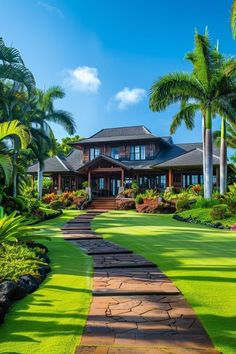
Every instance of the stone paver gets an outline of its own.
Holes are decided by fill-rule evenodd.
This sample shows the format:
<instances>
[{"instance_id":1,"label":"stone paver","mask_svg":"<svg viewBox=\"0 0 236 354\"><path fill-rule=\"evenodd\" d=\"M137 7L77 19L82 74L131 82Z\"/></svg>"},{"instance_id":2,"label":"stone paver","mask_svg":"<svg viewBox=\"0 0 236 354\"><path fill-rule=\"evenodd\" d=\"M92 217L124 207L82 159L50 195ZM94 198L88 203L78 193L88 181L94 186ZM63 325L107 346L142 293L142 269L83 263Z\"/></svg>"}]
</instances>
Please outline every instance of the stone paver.
<instances>
[{"instance_id":1,"label":"stone paver","mask_svg":"<svg viewBox=\"0 0 236 354\"><path fill-rule=\"evenodd\" d=\"M168 348L180 348L200 350L213 350L211 342L190 306L186 302L182 295L161 296L155 295L147 295L145 296L104 296L98 297L94 296L89 315L82 339L81 345L86 346L98 346L102 345L109 346L147 347Z\"/></svg>"},{"instance_id":2,"label":"stone paver","mask_svg":"<svg viewBox=\"0 0 236 354\"><path fill-rule=\"evenodd\" d=\"M149 294L147 293L156 294L154 293L163 294L178 294L179 290L175 286L158 268L155 267L151 268L140 268L102 269L98 269L94 271L93 290L93 295L108 294L125 294L129 293L142 294Z\"/></svg>"},{"instance_id":3,"label":"stone paver","mask_svg":"<svg viewBox=\"0 0 236 354\"><path fill-rule=\"evenodd\" d=\"M133 254L110 254L94 255L93 257L94 263L94 267L95 269L100 268L105 268L136 267L155 267L155 265L141 256L131 253Z\"/></svg>"},{"instance_id":4,"label":"stone paver","mask_svg":"<svg viewBox=\"0 0 236 354\"><path fill-rule=\"evenodd\" d=\"M217 354L206 332L179 290L154 264L139 255L131 253L124 248L107 241L90 229L90 223L95 216L100 215L103 211L96 211L92 210L87 213L77 217L66 224L62 229L64 238L77 245L88 254L93 255L94 267L93 298L89 314L80 345L76 349L75 354Z\"/></svg>"},{"instance_id":5,"label":"stone paver","mask_svg":"<svg viewBox=\"0 0 236 354\"><path fill-rule=\"evenodd\" d=\"M72 241L72 242L80 247L88 254L90 255L116 253L116 254L125 253L132 253L131 251L124 248L108 241L106 241L102 239L95 239L91 240L80 240Z\"/></svg>"}]
</instances>

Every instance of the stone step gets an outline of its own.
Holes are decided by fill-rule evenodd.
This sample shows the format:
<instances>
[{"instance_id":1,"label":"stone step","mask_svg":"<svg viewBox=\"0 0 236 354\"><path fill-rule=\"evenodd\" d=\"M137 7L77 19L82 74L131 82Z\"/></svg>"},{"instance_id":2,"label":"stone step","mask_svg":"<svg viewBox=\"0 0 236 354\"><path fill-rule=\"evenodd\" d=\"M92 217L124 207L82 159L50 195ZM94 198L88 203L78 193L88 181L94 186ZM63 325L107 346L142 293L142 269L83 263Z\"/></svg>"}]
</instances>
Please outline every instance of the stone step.
<instances>
[{"instance_id":1,"label":"stone step","mask_svg":"<svg viewBox=\"0 0 236 354\"><path fill-rule=\"evenodd\" d=\"M73 226L67 225L64 226L60 229L64 232L65 231L74 231L72 230L76 231L87 230L91 230L90 224L86 225L77 225Z\"/></svg>"},{"instance_id":2,"label":"stone step","mask_svg":"<svg viewBox=\"0 0 236 354\"><path fill-rule=\"evenodd\" d=\"M104 345L98 346L90 346L82 345L76 348L75 354L220 354L219 352L213 349L197 349L176 347L162 348L154 346L144 347L138 347L136 344L134 347L126 346L102 346Z\"/></svg>"},{"instance_id":3,"label":"stone step","mask_svg":"<svg viewBox=\"0 0 236 354\"><path fill-rule=\"evenodd\" d=\"M94 267L95 269L106 268L111 268L142 267L155 267L156 265L151 262L147 260L141 256L132 253L130 254L115 254L99 255L95 255L93 256L94 262Z\"/></svg>"},{"instance_id":4,"label":"stone step","mask_svg":"<svg viewBox=\"0 0 236 354\"><path fill-rule=\"evenodd\" d=\"M64 239L69 240L67 241L74 240L95 240L102 239L100 240L104 239L100 236L95 234L91 234L81 233L79 234L64 234Z\"/></svg>"},{"instance_id":5,"label":"stone step","mask_svg":"<svg viewBox=\"0 0 236 354\"><path fill-rule=\"evenodd\" d=\"M149 348L156 348L157 353L174 353L179 354L186 353L207 353L216 354L216 353L208 336L192 309L185 300L182 295L173 295L169 296L157 295L147 295L143 296L94 296L91 304L90 311L81 341L81 346L95 347L104 346L116 348L120 346L124 348L122 354L128 354L126 347L135 349L132 354L138 353L137 347L143 350L147 353ZM77 347L76 353L83 353ZM107 353L114 353L110 351Z\"/></svg>"},{"instance_id":6,"label":"stone step","mask_svg":"<svg viewBox=\"0 0 236 354\"><path fill-rule=\"evenodd\" d=\"M89 255L111 254L117 254L132 253L132 251L126 249L120 246L105 240L101 239L99 240L79 240L73 241L74 244L79 246L82 249Z\"/></svg>"},{"instance_id":7,"label":"stone step","mask_svg":"<svg viewBox=\"0 0 236 354\"><path fill-rule=\"evenodd\" d=\"M180 293L179 289L171 282L169 278L162 273L159 268L153 267L151 268L121 268L111 269L107 268L101 269L97 269L94 271L93 292L94 295L126 295L157 294L163 294L167 295Z\"/></svg>"}]
</instances>

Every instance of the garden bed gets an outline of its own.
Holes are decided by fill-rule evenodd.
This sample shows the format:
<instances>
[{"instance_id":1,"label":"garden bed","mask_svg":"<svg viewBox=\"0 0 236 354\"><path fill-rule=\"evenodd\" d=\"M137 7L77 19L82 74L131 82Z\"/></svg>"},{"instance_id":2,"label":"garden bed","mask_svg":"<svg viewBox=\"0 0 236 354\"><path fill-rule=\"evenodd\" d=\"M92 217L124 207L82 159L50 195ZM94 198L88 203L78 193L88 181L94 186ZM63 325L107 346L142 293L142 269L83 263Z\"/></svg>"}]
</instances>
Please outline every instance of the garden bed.
<instances>
[{"instance_id":1,"label":"garden bed","mask_svg":"<svg viewBox=\"0 0 236 354\"><path fill-rule=\"evenodd\" d=\"M231 216L224 219L212 220L211 214L212 212L212 208L194 208L192 209L183 211L178 213L173 216L174 219L185 222L191 223L200 224L215 228L224 229L230 229L232 225L236 224L236 215Z\"/></svg>"},{"instance_id":2,"label":"garden bed","mask_svg":"<svg viewBox=\"0 0 236 354\"><path fill-rule=\"evenodd\" d=\"M0 324L3 323L5 316L13 302L21 299L30 293L34 292L44 280L50 271L48 252L48 248L40 243L28 242L29 243L17 244L2 244L0 248Z\"/></svg>"}]
</instances>

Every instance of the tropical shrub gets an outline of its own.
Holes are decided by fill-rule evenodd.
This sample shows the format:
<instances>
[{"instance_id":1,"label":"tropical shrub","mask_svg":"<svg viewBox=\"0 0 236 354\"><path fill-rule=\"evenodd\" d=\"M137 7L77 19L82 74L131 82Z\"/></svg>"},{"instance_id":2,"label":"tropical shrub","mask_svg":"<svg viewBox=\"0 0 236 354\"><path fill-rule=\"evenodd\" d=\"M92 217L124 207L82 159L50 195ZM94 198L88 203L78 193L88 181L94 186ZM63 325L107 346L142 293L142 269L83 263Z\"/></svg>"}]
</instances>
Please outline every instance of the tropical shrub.
<instances>
[{"instance_id":1,"label":"tropical shrub","mask_svg":"<svg viewBox=\"0 0 236 354\"><path fill-rule=\"evenodd\" d=\"M88 188L88 181L84 181L82 184L82 186L84 189Z\"/></svg>"},{"instance_id":2,"label":"tropical shrub","mask_svg":"<svg viewBox=\"0 0 236 354\"><path fill-rule=\"evenodd\" d=\"M48 193L50 194L45 194L43 197L43 202L47 204L49 204L53 201L58 199L58 195L54 193Z\"/></svg>"},{"instance_id":3,"label":"tropical shrub","mask_svg":"<svg viewBox=\"0 0 236 354\"><path fill-rule=\"evenodd\" d=\"M229 190L230 191L226 193L223 198L224 199L224 203L228 206L231 212L231 213L236 214L236 183L232 184L234 185L228 186Z\"/></svg>"},{"instance_id":4,"label":"tropical shrub","mask_svg":"<svg viewBox=\"0 0 236 354\"><path fill-rule=\"evenodd\" d=\"M201 194L202 190L202 189L201 185L197 184L198 185L194 185L191 187L191 191L192 190L194 194L199 195Z\"/></svg>"},{"instance_id":5,"label":"tropical shrub","mask_svg":"<svg viewBox=\"0 0 236 354\"><path fill-rule=\"evenodd\" d=\"M56 200L52 201L49 205L50 208L54 210L59 210L65 208L65 204L61 201L59 200Z\"/></svg>"},{"instance_id":6,"label":"tropical shrub","mask_svg":"<svg viewBox=\"0 0 236 354\"><path fill-rule=\"evenodd\" d=\"M40 265L44 265L45 263L37 257L38 250L29 248L24 244L12 245L3 243L0 248L0 282L4 280L12 280L16 281L23 275L28 275L39 276L38 269Z\"/></svg>"},{"instance_id":7,"label":"tropical shrub","mask_svg":"<svg viewBox=\"0 0 236 354\"><path fill-rule=\"evenodd\" d=\"M228 205L224 204L219 204L221 205L214 205L210 213L211 216L213 220L219 220L224 219L230 216L231 216L231 214Z\"/></svg>"},{"instance_id":8,"label":"tropical shrub","mask_svg":"<svg viewBox=\"0 0 236 354\"><path fill-rule=\"evenodd\" d=\"M142 194L138 194L135 199L135 203L138 204L143 204L144 200L143 199L143 195Z\"/></svg>"},{"instance_id":9,"label":"tropical shrub","mask_svg":"<svg viewBox=\"0 0 236 354\"><path fill-rule=\"evenodd\" d=\"M195 205L193 205L197 208L212 208L212 207L217 205L221 202L219 200L215 199L209 199L199 198L198 200L197 198Z\"/></svg>"},{"instance_id":10,"label":"tropical shrub","mask_svg":"<svg viewBox=\"0 0 236 354\"><path fill-rule=\"evenodd\" d=\"M176 203L176 207L177 211L181 211L191 209L192 205L193 205L193 201L190 200L187 195L183 196L182 198L178 199Z\"/></svg>"},{"instance_id":11,"label":"tropical shrub","mask_svg":"<svg viewBox=\"0 0 236 354\"><path fill-rule=\"evenodd\" d=\"M147 189L143 194L143 198L146 199L157 199L158 195L156 191L152 189Z\"/></svg>"},{"instance_id":12,"label":"tropical shrub","mask_svg":"<svg viewBox=\"0 0 236 354\"><path fill-rule=\"evenodd\" d=\"M30 221L24 216L20 215L16 216L17 212L16 211L8 215L4 215L0 220L0 244L8 242L16 242L29 239L32 238L32 234L36 229L30 226L29 225Z\"/></svg>"},{"instance_id":13,"label":"tropical shrub","mask_svg":"<svg viewBox=\"0 0 236 354\"><path fill-rule=\"evenodd\" d=\"M175 205L172 203L164 201L163 201L159 203L158 204L157 209L159 213L174 213L176 210Z\"/></svg>"}]
</instances>

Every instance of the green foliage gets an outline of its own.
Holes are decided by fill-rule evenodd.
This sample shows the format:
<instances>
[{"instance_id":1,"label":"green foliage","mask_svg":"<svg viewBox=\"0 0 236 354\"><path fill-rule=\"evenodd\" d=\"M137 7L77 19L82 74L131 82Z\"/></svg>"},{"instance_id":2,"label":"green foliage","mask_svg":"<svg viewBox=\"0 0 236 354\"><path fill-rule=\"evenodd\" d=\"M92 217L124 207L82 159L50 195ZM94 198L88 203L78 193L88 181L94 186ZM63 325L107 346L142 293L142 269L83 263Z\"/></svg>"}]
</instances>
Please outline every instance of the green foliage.
<instances>
[{"instance_id":1,"label":"green foliage","mask_svg":"<svg viewBox=\"0 0 236 354\"><path fill-rule=\"evenodd\" d=\"M176 203L176 208L178 212L181 211L191 209L193 202L189 199L187 195L186 196L182 196L182 198L179 198Z\"/></svg>"},{"instance_id":2,"label":"green foliage","mask_svg":"<svg viewBox=\"0 0 236 354\"><path fill-rule=\"evenodd\" d=\"M236 0L233 0L231 10L231 27L232 33L234 40L236 37Z\"/></svg>"},{"instance_id":3,"label":"green foliage","mask_svg":"<svg viewBox=\"0 0 236 354\"><path fill-rule=\"evenodd\" d=\"M197 208L212 208L212 207L217 205L221 202L219 200L215 199L210 199L198 198L194 206Z\"/></svg>"},{"instance_id":4,"label":"green foliage","mask_svg":"<svg viewBox=\"0 0 236 354\"><path fill-rule=\"evenodd\" d=\"M138 194L135 199L135 203L138 204L143 204L144 200L143 199L143 195L142 194Z\"/></svg>"},{"instance_id":5,"label":"green foliage","mask_svg":"<svg viewBox=\"0 0 236 354\"><path fill-rule=\"evenodd\" d=\"M213 220L221 220L226 218L230 216L231 216L231 214L228 205L224 204L219 204L221 205L215 205L213 206L210 214Z\"/></svg>"},{"instance_id":6,"label":"green foliage","mask_svg":"<svg viewBox=\"0 0 236 354\"><path fill-rule=\"evenodd\" d=\"M138 184L137 180L133 180L131 184L131 188L136 191L138 191L138 187L139 189Z\"/></svg>"},{"instance_id":7,"label":"green foliage","mask_svg":"<svg viewBox=\"0 0 236 354\"><path fill-rule=\"evenodd\" d=\"M50 208L54 210L60 210L65 207L64 203L62 201L58 200L53 200L55 201L51 201L49 205Z\"/></svg>"},{"instance_id":8,"label":"green foliage","mask_svg":"<svg viewBox=\"0 0 236 354\"><path fill-rule=\"evenodd\" d=\"M146 199L156 199L158 196L157 192L155 190L151 189L147 189L143 194L143 198Z\"/></svg>"},{"instance_id":9,"label":"green foliage","mask_svg":"<svg viewBox=\"0 0 236 354\"><path fill-rule=\"evenodd\" d=\"M236 183L232 184L234 185L228 186L229 190L224 196L224 203L227 204L230 210L233 214L236 214Z\"/></svg>"},{"instance_id":10,"label":"green foliage","mask_svg":"<svg viewBox=\"0 0 236 354\"><path fill-rule=\"evenodd\" d=\"M0 248L0 281L6 280L10 280L17 281L21 275L28 275L39 276L38 270L39 266L45 264L35 255L38 250L30 248L23 244L16 245L16 244L12 245L8 244L2 244Z\"/></svg>"},{"instance_id":11,"label":"green foliage","mask_svg":"<svg viewBox=\"0 0 236 354\"><path fill-rule=\"evenodd\" d=\"M30 221L25 217L20 215L16 217L16 211L8 215L3 216L0 220L0 244L5 243L12 242L16 242L30 239L34 236L32 234L35 230L36 229L30 226L29 225Z\"/></svg>"},{"instance_id":12,"label":"green foliage","mask_svg":"<svg viewBox=\"0 0 236 354\"><path fill-rule=\"evenodd\" d=\"M57 154L68 155L73 149L73 147L69 145L69 143L74 142L76 142L82 139L79 135L76 135L72 137L66 137L61 140L61 143L58 143L57 141Z\"/></svg>"}]
</instances>

